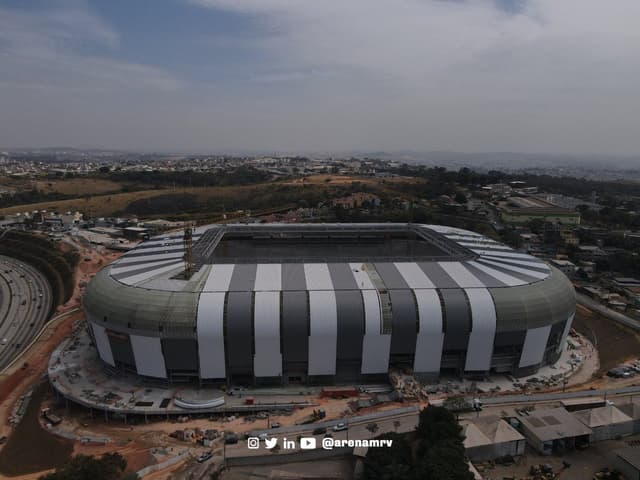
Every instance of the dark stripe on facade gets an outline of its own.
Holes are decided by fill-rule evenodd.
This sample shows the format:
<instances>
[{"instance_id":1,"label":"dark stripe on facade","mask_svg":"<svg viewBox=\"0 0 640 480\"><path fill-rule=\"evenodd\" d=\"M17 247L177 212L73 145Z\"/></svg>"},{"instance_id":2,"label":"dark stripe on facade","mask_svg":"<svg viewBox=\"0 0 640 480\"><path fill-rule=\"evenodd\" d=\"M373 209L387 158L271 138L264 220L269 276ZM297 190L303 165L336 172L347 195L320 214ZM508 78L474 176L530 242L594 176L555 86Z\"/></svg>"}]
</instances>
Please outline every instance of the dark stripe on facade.
<instances>
[{"instance_id":1,"label":"dark stripe on facade","mask_svg":"<svg viewBox=\"0 0 640 480\"><path fill-rule=\"evenodd\" d=\"M136 368L135 358L131 344L129 334L112 332L107 329L107 334L113 358L117 366L119 363L124 364L130 367Z\"/></svg>"},{"instance_id":2,"label":"dark stripe on facade","mask_svg":"<svg viewBox=\"0 0 640 480\"><path fill-rule=\"evenodd\" d=\"M194 373L199 373L198 342L194 339L176 339L162 338L161 342L167 371L174 371Z\"/></svg>"},{"instance_id":3,"label":"dark stripe on facade","mask_svg":"<svg viewBox=\"0 0 640 480\"><path fill-rule=\"evenodd\" d=\"M331 263L327 264L334 290L354 290L359 288L356 282L350 266L346 263Z\"/></svg>"},{"instance_id":4,"label":"dark stripe on facade","mask_svg":"<svg viewBox=\"0 0 640 480\"><path fill-rule=\"evenodd\" d=\"M337 309L337 360L357 360L362 358L362 350L364 330L364 308L362 296L359 290L340 290L335 292Z\"/></svg>"},{"instance_id":5,"label":"dark stripe on facade","mask_svg":"<svg viewBox=\"0 0 640 480\"><path fill-rule=\"evenodd\" d=\"M504 283L465 261L464 267L468 269L472 274L482 282L485 287L503 287L507 285Z\"/></svg>"},{"instance_id":6,"label":"dark stripe on facade","mask_svg":"<svg viewBox=\"0 0 640 480\"><path fill-rule=\"evenodd\" d=\"M418 265L436 287L444 289L453 288L459 288L458 284L435 262L419 262Z\"/></svg>"},{"instance_id":7,"label":"dark stripe on facade","mask_svg":"<svg viewBox=\"0 0 640 480\"><path fill-rule=\"evenodd\" d=\"M252 292L229 292L227 302L226 329L226 344L228 363L227 368L232 375L253 375L253 339L254 335L252 329Z\"/></svg>"},{"instance_id":8,"label":"dark stripe on facade","mask_svg":"<svg viewBox=\"0 0 640 480\"><path fill-rule=\"evenodd\" d=\"M236 264L233 271L228 291L242 292L253 291L257 269L257 264Z\"/></svg>"},{"instance_id":9,"label":"dark stripe on facade","mask_svg":"<svg viewBox=\"0 0 640 480\"><path fill-rule=\"evenodd\" d=\"M403 290L389 290L392 307L392 322L391 355L414 355L417 335L417 309L413 292L409 289Z\"/></svg>"},{"instance_id":10,"label":"dark stripe on facade","mask_svg":"<svg viewBox=\"0 0 640 480\"><path fill-rule=\"evenodd\" d=\"M374 264L376 269L376 270L382 279L388 290L397 289L409 289L408 285L394 264L386 262L379 262Z\"/></svg>"},{"instance_id":11,"label":"dark stripe on facade","mask_svg":"<svg viewBox=\"0 0 640 480\"><path fill-rule=\"evenodd\" d=\"M283 361L286 370L287 364L294 363L308 362L309 324L309 315L308 294L304 291L282 291L282 347Z\"/></svg>"},{"instance_id":12,"label":"dark stripe on facade","mask_svg":"<svg viewBox=\"0 0 640 480\"><path fill-rule=\"evenodd\" d=\"M440 293L444 303L444 307L446 311L446 328L444 342L444 350L466 350L471 329L471 315L467 297L462 289L441 289Z\"/></svg>"},{"instance_id":13,"label":"dark stripe on facade","mask_svg":"<svg viewBox=\"0 0 640 480\"><path fill-rule=\"evenodd\" d=\"M282 266L282 290L287 291L303 291L307 289L306 284L306 279L304 271L304 265L300 263L284 263Z\"/></svg>"}]
</instances>

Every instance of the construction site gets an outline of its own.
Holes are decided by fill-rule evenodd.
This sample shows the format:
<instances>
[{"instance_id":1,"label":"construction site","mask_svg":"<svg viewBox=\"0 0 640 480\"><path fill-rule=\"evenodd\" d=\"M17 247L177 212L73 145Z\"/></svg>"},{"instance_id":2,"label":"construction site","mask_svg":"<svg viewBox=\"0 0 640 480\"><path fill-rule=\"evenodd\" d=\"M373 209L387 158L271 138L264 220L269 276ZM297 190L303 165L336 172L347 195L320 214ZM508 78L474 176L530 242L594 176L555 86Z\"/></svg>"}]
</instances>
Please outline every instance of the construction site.
<instances>
[{"instance_id":1,"label":"construction site","mask_svg":"<svg viewBox=\"0 0 640 480\"><path fill-rule=\"evenodd\" d=\"M1 387L5 443L0 446L0 472L22 479L52 468L74 453L97 454L115 450L125 455L130 469L147 478L188 478L225 469L226 478L255 478L256 474L282 478L354 478L358 470L358 457L353 450L316 453L317 458L300 451L247 451L246 438L251 435L279 438L318 435L331 431L335 438L372 438L384 432L410 432L415 428L418 410L428 404L447 405L469 422L493 415L503 420L522 417L533 399L537 409L564 407L554 395L577 395L592 388L633 388L633 378L615 379L602 375L599 350L606 349L607 360L622 363L635 357L634 344L617 352L617 358L610 358L612 346L603 334L598 345L589 340L595 333L582 330L570 332L556 363L539 367L534 374L517 378L508 374L495 374L479 379L442 374L438 381L425 383L408 368L391 368L384 381L344 383L340 385L295 385L247 386L220 384L202 388L196 385L155 383L132 372L115 374L99 355L79 307L83 289L94 273L121 255L79 243L83 256L92 260L80 263L76 293L24 354L28 367L17 366L4 373ZM623 448L625 440L598 439L586 451L575 450L570 454L579 456L572 467L566 469L556 458L527 450L524 456L515 448L514 463L477 457L473 463L485 478L507 478L507 471L519 473L514 478L551 478L545 465L551 465L554 476L562 470L562 478L578 478L576 466L589 450L599 451L608 441ZM26 445L35 445L44 452L39 462L24 469L8 459L25 450ZM479 426L470 437L480 446L502 439L491 435L491 428ZM629 403L632 393L609 394L615 403ZM589 457L594 472L600 467L594 459L611 464L607 455ZM480 398L483 411L477 413L474 400ZM40 374L47 371L47 383L39 382ZM583 314L579 311L578 327L583 323ZM333 431L339 424L346 426L345 430ZM633 438L634 430L625 431Z\"/></svg>"}]
</instances>

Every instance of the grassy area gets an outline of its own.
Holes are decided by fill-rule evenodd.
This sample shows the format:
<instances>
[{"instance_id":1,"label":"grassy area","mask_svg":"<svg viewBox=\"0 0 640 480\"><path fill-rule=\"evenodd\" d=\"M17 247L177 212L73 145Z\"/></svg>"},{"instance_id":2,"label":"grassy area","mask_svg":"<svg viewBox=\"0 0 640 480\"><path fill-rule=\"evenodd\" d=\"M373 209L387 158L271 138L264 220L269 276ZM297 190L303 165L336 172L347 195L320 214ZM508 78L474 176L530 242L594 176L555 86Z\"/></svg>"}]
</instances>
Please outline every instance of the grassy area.
<instances>
[{"instance_id":1,"label":"grassy area","mask_svg":"<svg viewBox=\"0 0 640 480\"><path fill-rule=\"evenodd\" d=\"M121 191L125 185L111 180L95 178L70 178L72 179L48 180L39 180L35 182L35 188L46 194L55 193L78 196L89 195L93 195L117 192Z\"/></svg>"},{"instance_id":2,"label":"grassy area","mask_svg":"<svg viewBox=\"0 0 640 480\"><path fill-rule=\"evenodd\" d=\"M48 384L44 382L35 388L24 417L9 438L7 443L0 451L0 473L9 477L33 473L54 468L62 465L70 458L73 448L72 442L55 436L43 429L39 423L40 406L48 388Z\"/></svg>"},{"instance_id":3,"label":"grassy area","mask_svg":"<svg viewBox=\"0 0 640 480\"><path fill-rule=\"evenodd\" d=\"M122 210L132 201L139 199L152 197L161 193L161 190L144 190L146 191L130 192L108 195L95 195L87 197L62 200L57 200L28 204L18 205L0 209L0 215L6 215L35 210L43 210L63 212L70 211L78 211L87 212L91 215L96 216L100 216L109 215L117 211Z\"/></svg>"},{"instance_id":4,"label":"grassy area","mask_svg":"<svg viewBox=\"0 0 640 480\"><path fill-rule=\"evenodd\" d=\"M364 188L374 193L392 195L401 195L408 184L423 183L415 179L395 179L391 181L367 177L357 177L318 175L292 181L268 182L254 185L232 186L161 188L119 193L87 195L86 192L77 198L18 205L0 209L0 216L35 210L63 211L81 211L92 217L131 213L149 217L155 215L174 215L185 212L210 212L214 214L224 212L228 213L238 209L248 209L259 210L276 208L305 200L309 206L315 206L317 202L336 196L348 194L353 184L355 191ZM78 187L77 179L57 180L51 187L67 193ZM189 196L194 208L183 208L178 211L171 211L176 205L169 201L173 195L177 201L181 197L186 200ZM99 188L111 188L115 182L103 180L97 180ZM168 203L168 208L153 212L156 201L161 206L163 202ZM68 187L62 185L69 181Z\"/></svg>"}]
</instances>

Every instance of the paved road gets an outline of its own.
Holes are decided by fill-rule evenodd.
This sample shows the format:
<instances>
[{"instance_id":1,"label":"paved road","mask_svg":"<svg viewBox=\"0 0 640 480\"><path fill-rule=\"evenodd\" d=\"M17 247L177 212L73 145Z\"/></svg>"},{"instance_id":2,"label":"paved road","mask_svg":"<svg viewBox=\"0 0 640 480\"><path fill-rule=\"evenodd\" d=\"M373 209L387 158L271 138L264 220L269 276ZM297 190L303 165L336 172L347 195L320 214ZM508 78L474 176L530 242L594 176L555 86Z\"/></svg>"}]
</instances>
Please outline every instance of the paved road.
<instances>
[{"instance_id":1,"label":"paved road","mask_svg":"<svg viewBox=\"0 0 640 480\"><path fill-rule=\"evenodd\" d=\"M0 255L0 372L4 370L28 345L35 337L45 323L51 306L52 298L51 288L42 274L32 267L17 260Z\"/></svg>"},{"instance_id":2,"label":"paved road","mask_svg":"<svg viewBox=\"0 0 640 480\"><path fill-rule=\"evenodd\" d=\"M313 430L319 427L325 427L327 432L335 439L345 440L366 439L374 438L386 432L395 432L399 433L413 431L417 425L418 421L417 408L408 408L398 409L357 417L334 420L306 425L295 426L266 430L256 430L250 433L255 436L266 432L270 438L278 438L279 445L283 445L284 438L295 441L296 448L286 450L282 449L278 453L293 453L299 450L299 444L298 437L315 437L317 442L317 448L322 449L321 444L325 434L313 435ZM226 456L251 456L268 454L264 447L264 442L260 441L260 448L255 450L248 448L246 440L242 439L238 444L226 446ZM333 426L343 421L349 428L337 432L333 430ZM367 428L374 424L378 427L373 432Z\"/></svg>"},{"instance_id":3,"label":"paved road","mask_svg":"<svg viewBox=\"0 0 640 480\"><path fill-rule=\"evenodd\" d=\"M507 395L500 397L482 397L482 401L484 405L496 405L526 403L533 403L549 401L556 401L573 398L599 397L638 394L640 393L640 386L629 386L609 389L600 389L566 392L548 393L525 395Z\"/></svg>"},{"instance_id":4,"label":"paved road","mask_svg":"<svg viewBox=\"0 0 640 480\"><path fill-rule=\"evenodd\" d=\"M576 298L578 303L610 319L622 324L635 330L640 332L640 322L629 317L621 313L611 309L597 302L585 295L576 292Z\"/></svg>"}]
</instances>

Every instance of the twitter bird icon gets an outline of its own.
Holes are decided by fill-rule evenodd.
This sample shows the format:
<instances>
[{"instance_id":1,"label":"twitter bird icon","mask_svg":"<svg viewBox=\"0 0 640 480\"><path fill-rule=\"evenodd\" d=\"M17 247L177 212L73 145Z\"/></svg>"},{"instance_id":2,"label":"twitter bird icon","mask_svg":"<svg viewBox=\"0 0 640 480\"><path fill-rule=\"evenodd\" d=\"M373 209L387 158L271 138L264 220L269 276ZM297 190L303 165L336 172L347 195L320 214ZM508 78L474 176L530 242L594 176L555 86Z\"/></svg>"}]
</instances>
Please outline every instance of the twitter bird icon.
<instances>
[{"instance_id":1,"label":"twitter bird icon","mask_svg":"<svg viewBox=\"0 0 640 480\"><path fill-rule=\"evenodd\" d=\"M277 444L277 438L273 438L269 439L268 438L264 440L266 449L273 449Z\"/></svg>"}]
</instances>

